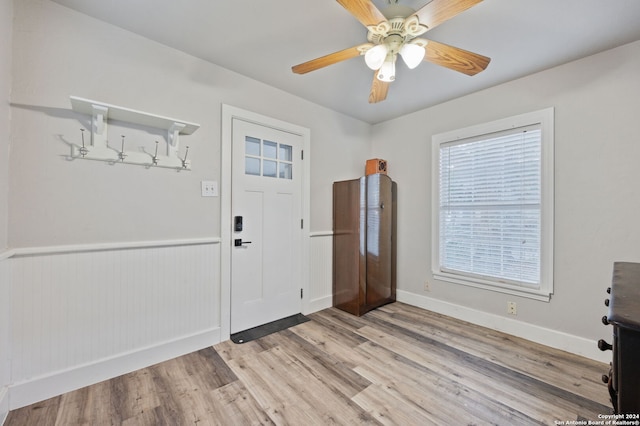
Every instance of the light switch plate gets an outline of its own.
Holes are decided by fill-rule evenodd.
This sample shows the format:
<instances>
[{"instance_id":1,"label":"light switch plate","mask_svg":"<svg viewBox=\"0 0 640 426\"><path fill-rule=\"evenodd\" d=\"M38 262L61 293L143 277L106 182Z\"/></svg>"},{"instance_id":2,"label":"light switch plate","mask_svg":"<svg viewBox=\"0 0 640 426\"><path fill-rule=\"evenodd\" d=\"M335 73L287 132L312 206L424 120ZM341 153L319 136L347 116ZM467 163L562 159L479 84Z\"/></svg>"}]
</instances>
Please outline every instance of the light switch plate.
<instances>
[{"instance_id":1,"label":"light switch plate","mask_svg":"<svg viewBox=\"0 0 640 426\"><path fill-rule=\"evenodd\" d=\"M218 182L216 181L201 181L201 193L202 197L217 197L218 195Z\"/></svg>"}]
</instances>

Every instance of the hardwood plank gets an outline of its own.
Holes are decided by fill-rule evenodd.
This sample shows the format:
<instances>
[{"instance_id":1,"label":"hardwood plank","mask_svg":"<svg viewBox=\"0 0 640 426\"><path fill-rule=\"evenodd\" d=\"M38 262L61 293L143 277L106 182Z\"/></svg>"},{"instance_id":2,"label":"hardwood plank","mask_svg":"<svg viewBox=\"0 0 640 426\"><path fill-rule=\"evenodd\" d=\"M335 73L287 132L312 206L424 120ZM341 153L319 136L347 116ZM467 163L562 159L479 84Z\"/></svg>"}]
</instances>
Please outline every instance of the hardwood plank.
<instances>
[{"instance_id":1,"label":"hardwood plank","mask_svg":"<svg viewBox=\"0 0 640 426\"><path fill-rule=\"evenodd\" d=\"M366 377L377 385L382 385L391 393L404 396L405 400L428 411L432 420L441 424L459 424L470 418L480 419L497 424L531 424L549 417L564 418L567 412L546 404L544 408L544 415L540 416L540 406L535 406L531 409L517 400L518 396L510 392L497 392L489 386L473 386L469 383L475 378L466 371L453 371L441 370L439 365L432 362L416 362L371 342L357 348L369 355L374 362L370 364L384 363L391 367L385 370L377 370L365 365L358 367L356 371ZM448 406L451 400L456 400L457 410L442 410L441 407ZM531 394L524 394L525 400L532 400ZM484 384L490 379L484 376ZM394 368L397 364L401 368Z\"/></svg>"},{"instance_id":2,"label":"hardwood plank","mask_svg":"<svg viewBox=\"0 0 640 426\"><path fill-rule=\"evenodd\" d=\"M170 368L175 365L172 361L149 367L154 385L154 392L159 399L162 412L162 418L166 423L179 425L192 423L192 417L193 413L189 411L184 412L183 407L190 405L188 401L181 401L187 398L185 381L185 377L180 374L179 368Z\"/></svg>"},{"instance_id":3,"label":"hardwood plank","mask_svg":"<svg viewBox=\"0 0 640 426\"><path fill-rule=\"evenodd\" d=\"M321 317L315 317L313 321L305 323L303 327L296 327L292 332L319 348L322 352L329 354L348 368L353 368L361 361L357 356L353 349L368 340L358 335L354 332L348 332L348 334L338 331L334 325L328 323L326 324L316 320Z\"/></svg>"},{"instance_id":4,"label":"hardwood plank","mask_svg":"<svg viewBox=\"0 0 640 426\"><path fill-rule=\"evenodd\" d=\"M92 412L92 404L89 399L89 389L87 387L65 394L60 397L60 409L56 420L56 424L88 424L91 419L85 417L88 415L94 415ZM104 387L104 385L100 386L95 385L91 393L99 393Z\"/></svg>"},{"instance_id":5,"label":"hardwood plank","mask_svg":"<svg viewBox=\"0 0 640 426\"><path fill-rule=\"evenodd\" d=\"M428 416L426 412L415 407L405 404L403 400L398 398L386 391L385 387L378 385L372 385L354 397L353 400L357 403L383 425L417 425L454 424L452 423L441 423Z\"/></svg>"},{"instance_id":6,"label":"hardwood plank","mask_svg":"<svg viewBox=\"0 0 640 426\"><path fill-rule=\"evenodd\" d=\"M120 424L123 426L137 426L168 425L167 420L168 417L165 414L163 407L159 406L141 412L132 417L126 419Z\"/></svg>"},{"instance_id":7,"label":"hardwood plank","mask_svg":"<svg viewBox=\"0 0 640 426\"><path fill-rule=\"evenodd\" d=\"M5 425L30 425L55 426L59 410L61 396L59 396L16 410L10 411L5 421Z\"/></svg>"},{"instance_id":8,"label":"hardwood plank","mask_svg":"<svg viewBox=\"0 0 640 426\"><path fill-rule=\"evenodd\" d=\"M350 332L356 331L358 329L369 324L366 318L362 317L358 317L343 311L334 308L330 308L309 315L308 317L324 325L331 324L336 331L341 331L348 336Z\"/></svg>"},{"instance_id":9,"label":"hardwood plank","mask_svg":"<svg viewBox=\"0 0 640 426\"><path fill-rule=\"evenodd\" d=\"M311 321L248 343L237 345L227 342L10 412L5 425L94 425L111 424L134 425L327 424L491 424L546 425L568 420L598 420L598 414L611 414L607 389L599 380L607 365L458 320L400 303L392 303L359 317L331 308L309 315Z\"/></svg>"},{"instance_id":10,"label":"hardwood plank","mask_svg":"<svg viewBox=\"0 0 640 426\"><path fill-rule=\"evenodd\" d=\"M281 347L289 354L295 354L295 358L304 369L332 393L337 393L347 398L349 398L361 391L371 384L371 382L354 372L351 367L344 364L327 352L318 348L314 345L290 331L286 330L279 335L283 337Z\"/></svg>"},{"instance_id":11,"label":"hardwood plank","mask_svg":"<svg viewBox=\"0 0 640 426\"><path fill-rule=\"evenodd\" d=\"M201 350L176 359L175 362L180 362L181 366L188 375L192 386L197 386L204 389L213 390L238 380L236 376L217 352L212 347Z\"/></svg>"},{"instance_id":12,"label":"hardwood plank","mask_svg":"<svg viewBox=\"0 0 640 426\"><path fill-rule=\"evenodd\" d=\"M122 418L126 419L147 411L150 411L161 405L161 402L156 391L152 373L150 369L142 369L126 375L123 378L126 382L130 390L131 396L127 403L124 403L119 409L123 411Z\"/></svg>"},{"instance_id":13,"label":"hardwood plank","mask_svg":"<svg viewBox=\"0 0 640 426\"><path fill-rule=\"evenodd\" d=\"M408 308L404 311L395 313L382 319L379 312L371 312L372 321L383 321L378 325L414 336L421 336L513 370L528 375L533 375L548 383L589 399L593 399L604 405L608 405L608 395L602 394L602 383L599 377L609 369L598 362L584 358L576 364L577 356L532 342L472 324L459 321L452 322L450 318L433 313L428 314L429 322L424 322L425 316L415 312L411 316L411 311L418 308L400 304L389 309ZM601 370L600 374L582 374L586 365L592 368ZM565 380L571 376L573 380Z\"/></svg>"},{"instance_id":14,"label":"hardwood plank","mask_svg":"<svg viewBox=\"0 0 640 426\"><path fill-rule=\"evenodd\" d=\"M248 384L247 389L273 422L277 424L287 424L286 419L304 419L307 411L311 411L312 407L308 406L301 400L291 406L287 401L298 401L296 390L287 384L281 386L279 374L272 362L273 357L268 353L274 349L262 352L253 357L243 357L231 360L229 365L242 382Z\"/></svg>"},{"instance_id":15,"label":"hardwood plank","mask_svg":"<svg viewBox=\"0 0 640 426\"><path fill-rule=\"evenodd\" d=\"M324 384L305 367L302 362L284 349L277 346L251 359L243 358L240 362L233 360L230 364L236 373L245 383L251 383L249 390L275 423L280 424L361 424L373 420L355 404L334 392L328 391Z\"/></svg>"},{"instance_id":16,"label":"hardwood plank","mask_svg":"<svg viewBox=\"0 0 640 426\"><path fill-rule=\"evenodd\" d=\"M423 417L428 424L464 424L469 419L468 415L464 415L464 410L444 410L440 408L448 405L449 392L441 392L437 378L432 384L426 383L412 383L416 376L409 377L395 374L396 370L377 371L366 366L361 366L356 370L374 383L373 387L382 388L392 401L377 410L393 408L399 412L402 418L409 414ZM363 402L360 398L362 394L353 399L359 403ZM394 419L392 412L384 415L389 418ZM373 344L372 348L384 349ZM403 421L400 417L394 421ZM416 377L426 377L421 374ZM460 399L458 395L453 399ZM432 386L436 387L435 392Z\"/></svg>"},{"instance_id":17,"label":"hardwood plank","mask_svg":"<svg viewBox=\"0 0 640 426\"><path fill-rule=\"evenodd\" d=\"M258 341L254 341L241 344L235 344L230 340L218 344L213 347L215 350L225 362L245 356L253 356L266 349Z\"/></svg>"},{"instance_id":18,"label":"hardwood plank","mask_svg":"<svg viewBox=\"0 0 640 426\"><path fill-rule=\"evenodd\" d=\"M223 425L239 424L240 425L270 425L275 424L239 380L212 391L210 395L212 400L218 402L213 410L211 419L215 419L215 423Z\"/></svg>"},{"instance_id":19,"label":"hardwood plank","mask_svg":"<svg viewBox=\"0 0 640 426\"><path fill-rule=\"evenodd\" d=\"M551 407L555 404L562 404L563 409L569 414L582 411L589 414L596 415L607 411L608 407L596 401L593 401L523 373L503 367L498 363L483 359L438 342L417 335L407 338L408 331L402 332L396 328L391 328L388 334L377 327L364 327L358 331L379 345L392 348L396 352L415 362L446 372L451 377L463 380L467 387L474 388L486 393L492 390L499 393L503 383L508 384L506 388L512 399L523 386L528 385L527 391L519 402L526 405L535 391L537 398L544 403L545 407ZM549 416L546 408L542 414ZM425 353L429 354L428 358L424 357ZM572 376L564 375L565 379Z\"/></svg>"}]
</instances>

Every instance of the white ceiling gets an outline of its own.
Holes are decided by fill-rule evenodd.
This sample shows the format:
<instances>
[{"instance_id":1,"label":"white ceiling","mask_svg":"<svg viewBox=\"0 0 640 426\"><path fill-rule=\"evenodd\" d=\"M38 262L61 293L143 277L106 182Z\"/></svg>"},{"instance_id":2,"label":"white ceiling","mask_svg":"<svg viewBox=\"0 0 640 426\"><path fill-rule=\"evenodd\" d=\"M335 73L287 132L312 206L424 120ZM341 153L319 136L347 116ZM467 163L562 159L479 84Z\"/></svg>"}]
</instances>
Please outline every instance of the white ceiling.
<instances>
[{"instance_id":1,"label":"white ceiling","mask_svg":"<svg viewBox=\"0 0 640 426\"><path fill-rule=\"evenodd\" d=\"M340 50L366 42L366 29L334 0L82 0L52 0L68 7L324 106L370 123L378 123L492 86L640 39L640 0L486 0L428 32L423 37L489 56L492 60L485 72L471 77L425 62L412 71L398 61L396 80L391 84L387 101L371 105L368 96L373 75L360 56L304 75L292 74L291 66ZM398 0L402 4L418 10L429 0ZM380 10L388 5L387 0L373 0Z\"/></svg>"}]
</instances>

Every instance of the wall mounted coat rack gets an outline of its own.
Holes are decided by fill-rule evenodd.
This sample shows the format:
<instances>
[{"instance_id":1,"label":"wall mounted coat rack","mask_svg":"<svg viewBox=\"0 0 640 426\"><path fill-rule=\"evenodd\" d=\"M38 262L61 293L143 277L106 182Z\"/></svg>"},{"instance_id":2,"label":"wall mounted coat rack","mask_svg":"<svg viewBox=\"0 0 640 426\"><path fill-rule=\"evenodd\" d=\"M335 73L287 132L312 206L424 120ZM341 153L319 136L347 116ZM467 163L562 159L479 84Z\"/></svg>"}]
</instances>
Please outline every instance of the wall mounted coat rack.
<instances>
[{"instance_id":1,"label":"wall mounted coat rack","mask_svg":"<svg viewBox=\"0 0 640 426\"><path fill-rule=\"evenodd\" d=\"M198 129L200 125L118 106L74 96L70 96L72 109L77 112L90 115L92 119L90 144L86 145L84 141L84 131L82 135L82 146L72 146L72 158L88 159L108 162L113 164L118 163L141 165L147 167L161 167L182 170L190 170L190 162L187 158L189 146L185 149L183 157L179 157L179 135L190 135ZM156 141L154 152L125 151L125 137L121 136L121 142L118 150L115 146L109 146L108 139L108 120L116 120L164 130L167 132L166 141L166 150L158 156L158 149L159 141Z\"/></svg>"}]
</instances>

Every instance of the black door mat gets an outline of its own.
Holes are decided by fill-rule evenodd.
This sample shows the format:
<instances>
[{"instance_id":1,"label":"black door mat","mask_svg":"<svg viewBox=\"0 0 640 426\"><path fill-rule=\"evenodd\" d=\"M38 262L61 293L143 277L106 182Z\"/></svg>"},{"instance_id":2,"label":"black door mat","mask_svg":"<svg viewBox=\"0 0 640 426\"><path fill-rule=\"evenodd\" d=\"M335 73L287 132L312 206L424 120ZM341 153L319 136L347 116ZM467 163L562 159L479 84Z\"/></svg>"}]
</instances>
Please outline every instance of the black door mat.
<instances>
[{"instance_id":1,"label":"black door mat","mask_svg":"<svg viewBox=\"0 0 640 426\"><path fill-rule=\"evenodd\" d=\"M311 320L302 314L297 314L295 315L278 320L233 334L230 337L233 342L237 344L245 343L291 327Z\"/></svg>"}]
</instances>

